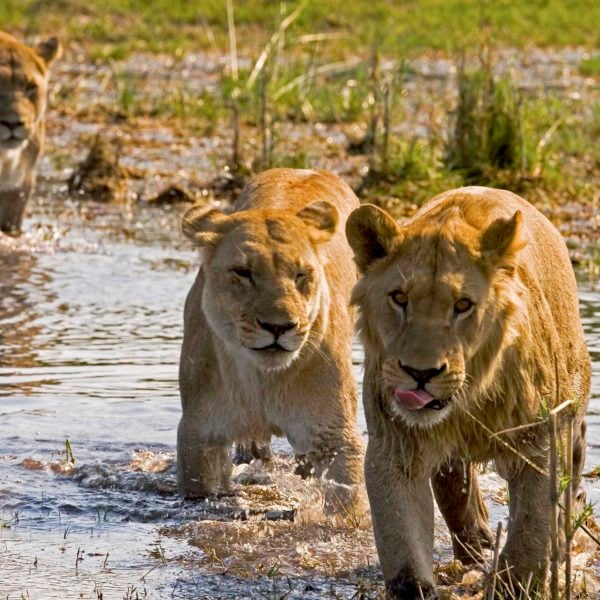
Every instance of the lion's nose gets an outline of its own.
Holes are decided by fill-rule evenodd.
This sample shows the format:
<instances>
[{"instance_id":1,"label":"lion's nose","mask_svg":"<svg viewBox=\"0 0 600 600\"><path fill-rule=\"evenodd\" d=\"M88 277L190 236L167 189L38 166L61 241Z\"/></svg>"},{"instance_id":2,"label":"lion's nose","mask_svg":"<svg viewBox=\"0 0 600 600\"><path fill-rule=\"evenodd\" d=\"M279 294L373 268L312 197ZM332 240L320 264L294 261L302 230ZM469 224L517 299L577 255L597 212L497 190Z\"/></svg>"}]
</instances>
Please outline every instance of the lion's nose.
<instances>
[{"instance_id":1,"label":"lion's nose","mask_svg":"<svg viewBox=\"0 0 600 600\"><path fill-rule=\"evenodd\" d=\"M0 120L0 124L10 130L10 129L15 130L25 125L24 122L19 119L15 119L9 118L11 119Z\"/></svg>"},{"instance_id":2,"label":"lion's nose","mask_svg":"<svg viewBox=\"0 0 600 600\"><path fill-rule=\"evenodd\" d=\"M272 323L264 322L259 319L257 319L260 326L271 333L277 338L285 333L290 330L295 328L298 324L294 322L278 323Z\"/></svg>"},{"instance_id":3,"label":"lion's nose","mask_svg":"<svg viewBox=\"0 0 600 600\"><path fill-rule=\"evenodd\" d=\"M414 368L400 363L400 367L406 372L418 383L422 384L426 383L431 380L435 376L440 374L445 370L446 366L445 363L442 367L423 370Z\"/></svg>"}]
</instances>

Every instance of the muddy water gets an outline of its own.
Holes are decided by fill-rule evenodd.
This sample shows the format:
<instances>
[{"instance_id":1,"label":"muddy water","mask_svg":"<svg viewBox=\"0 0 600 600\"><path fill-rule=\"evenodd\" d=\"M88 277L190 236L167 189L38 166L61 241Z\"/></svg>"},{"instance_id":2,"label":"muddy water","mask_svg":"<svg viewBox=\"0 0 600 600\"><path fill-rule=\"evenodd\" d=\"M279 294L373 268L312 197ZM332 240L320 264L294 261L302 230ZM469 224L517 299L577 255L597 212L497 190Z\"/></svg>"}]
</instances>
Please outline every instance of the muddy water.
<instances>
[{"instance_id":1,"label":"muddy water","mask_svg":"<svg viewBox=\"0 0 600 600\"><path fill-rule=\"evenodd\" d=\"M321 491L318 483L304 482L294 475L287 444L277 441L275 466L269 471L259 465L236 467L237 497L202 503L183 502L173 493L175 433L179 412L177 369L183 300L195 272L196 256L177 235L179 215L177 209L130 209L39 201L24 227L29 233L20 241L0 240L0 597L5 598L58 599L77 598L350 598L359 592L373 598L380 587L370 531L356 523L330 524L320 514ZM600 464L600 287L592 282L581 281L582 312L594 361L594 397L590 411L588 466ZM505 515L503 486L493 473L486 473L483 485L495 520ZM436 538L436 553L444 560L450 556L447 534ZM586 482L592 499L600 499L599 485L593 479ZM361 350L355 347L356 377L361 378ZM68 439L75 462L65 449Z\"/></svg>"}]
</instances>

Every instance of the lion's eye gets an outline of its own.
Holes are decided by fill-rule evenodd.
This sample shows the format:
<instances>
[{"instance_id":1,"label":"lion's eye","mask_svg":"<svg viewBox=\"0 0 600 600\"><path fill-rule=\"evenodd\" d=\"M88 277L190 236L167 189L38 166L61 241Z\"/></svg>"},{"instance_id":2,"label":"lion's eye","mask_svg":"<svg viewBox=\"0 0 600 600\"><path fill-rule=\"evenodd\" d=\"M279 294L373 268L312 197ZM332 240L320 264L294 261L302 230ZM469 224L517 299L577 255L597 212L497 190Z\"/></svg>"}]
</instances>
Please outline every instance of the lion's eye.
<instances>
[{"instance_id":1,"label":"lion's eye","mask_svg":"<svg viewBox=\"0 0 600 600\"><path fill-rule=\"evenodd\" d=\"M252 281L252 273L250 269L246 267L237 267L232 269L232 272L240 278L243 279L247 280Z\"/></svg>"},{"instance_id":2,"label":"lion's eye","mask_svg":"<svg viewBox=\"0 0 600 600\"><path fill-rule=\"evenodd\" d=\"M37 85L34 83L28 83L25 91L28 97L30 98L34 98L37 94Z\"/></svg>"},{"instance_id":3,"label":"lion's eye","mask_svg":"<svg viewBox=\"0 0 600 600\"><path fill-rule=\"evenodd\" d=\"M305 282L308 278L308 273L305 271L298 271L295 277L295 283L299 285Z\"/></svg>"},{"instance_id":4,"label":"lion's eye","mask_svg":"<svg viewBox=\"0 0 600 600\"><path fill-rule=\"evenodd\" d=\"M408 301L408 296L403 291L397 290L391 293L390 292L390 297L393 302L397 305L403 308L407 307Z\"/></svg>"},{"instance_id":5,"label":"lion's eye","mask_svg":"<svg viewBox=\"0 0 600 600\"><path fill-rule=\"evenodd\" d=\"M459 314L464 313L470 310L474 303L467 298L462 298L455 303L454 308L455 313Z\"/></svg>"}]
</instances>

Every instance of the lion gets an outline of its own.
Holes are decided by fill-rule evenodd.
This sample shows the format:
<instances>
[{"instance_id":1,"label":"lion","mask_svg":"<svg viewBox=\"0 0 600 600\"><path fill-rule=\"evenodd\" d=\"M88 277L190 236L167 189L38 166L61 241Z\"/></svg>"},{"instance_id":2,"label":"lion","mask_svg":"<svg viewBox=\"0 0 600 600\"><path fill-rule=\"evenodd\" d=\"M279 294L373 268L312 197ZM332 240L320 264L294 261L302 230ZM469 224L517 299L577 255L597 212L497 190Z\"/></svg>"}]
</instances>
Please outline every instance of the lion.
<instances>
[{"instance_id":1,"label":"lion","mask_svg":"<svg viewBox=\"0 0 600 600\"><path fill-rule=\"evenodd\" d=\"M346 509L357 504L363 469L363 445L356 425L357 391L352 371L351 350L354 322L349 303L350 293L357 277L352 255L344 236L344 224L349 213L360 204L351 189L336 176L326 171L273 169L256 176L242 191L230 215L213 208L193 207L183 216L183 233L203 252L200 270L186 300L184 315L184 334L180 365L181 418L178 429L177 452L178 489L181 495L191 498L230 492L232 465L230 448L233 441L247 446L257 439L262 452L271 435L286 436L297 457L315 475L332 481L332 491ZM329 507L334 503L333 494L326 502Z\"/></svg>"},{"instance_id":2,"label":"lion","mask_svg":"<svg viewBox=\"0 0 600 600\"><path fill-rule=\"evenodd\" d=\"M365 204L351 214L345 228L361 277L352 293L352 303L359 308L358 324L365 349L364 403L368 430L365 475L376 544L389 596L402 599L437 598L432 569L433 533L433 493L452 535L455 558L472 563L492 541L474 464L494 460L499 474L509 482L510 510L507 541L500 556L500 569L506 568L511 580L532 581L542 588L547 575L550 543L550 512L548 466L548 430L543 414L567 398L574 402L574 490L578 490L585 453L585 425L583 418L589 398L591 369L578 310L577 288L567 249L559 233L539 211L510 191L468 186L438 195L421 208L405 225L398 225L384 210Z\"/></svg>"},{"instance_id":3,"label":"lion","mask_svg":"<svg viewBox=\"0 0 600 600\"><path fill-rule=\"evenodd\" d=\"M32 48L25 45L9 34L0 31L0 231L13 235L19 235L26 204L30 197L35 182L37 161L42 151L45 134L45 114L47 98L49 67L60 53L61 47L57 38L52 37Z\"/></svg>"}]
</instances>

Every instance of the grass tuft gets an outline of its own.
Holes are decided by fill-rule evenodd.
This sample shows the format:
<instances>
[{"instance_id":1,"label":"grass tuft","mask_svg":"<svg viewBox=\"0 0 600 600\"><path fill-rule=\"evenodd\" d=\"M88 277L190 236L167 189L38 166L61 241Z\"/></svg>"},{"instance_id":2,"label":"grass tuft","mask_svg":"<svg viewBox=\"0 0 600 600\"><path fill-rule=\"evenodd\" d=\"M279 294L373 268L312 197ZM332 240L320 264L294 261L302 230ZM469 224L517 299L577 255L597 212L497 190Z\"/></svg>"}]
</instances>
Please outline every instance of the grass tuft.
<instances>
[{"instance_id":1,"label":"grass tuft","mask_svg":"<svg viewBox=\"0 0 600 600\"><path fill-rule=\"evenodd\" d=\"M461 171L468 182L488 181L491 170L508 169L526 171L528 163L523 136L523 129L521 105L522 101L510 76L494 77L491 61L486 60L478 69L467 70L462 59L458 73L458 102L453 117L444 159L446 166L451 170Z\"/></svg>"},{"instance_id":2,"label":"grass tuft","mask_svg":"<svg viewBox=\"0 0 600 600\"><path fill-rule=\"evenodd\" d=\"M600 77L600 54L583 60L579 66L579 70L582 75L589 77Z\"/></svg>"}]
</instances>

